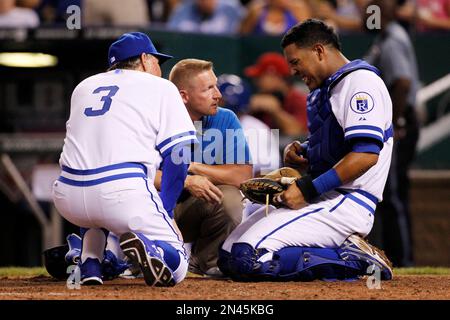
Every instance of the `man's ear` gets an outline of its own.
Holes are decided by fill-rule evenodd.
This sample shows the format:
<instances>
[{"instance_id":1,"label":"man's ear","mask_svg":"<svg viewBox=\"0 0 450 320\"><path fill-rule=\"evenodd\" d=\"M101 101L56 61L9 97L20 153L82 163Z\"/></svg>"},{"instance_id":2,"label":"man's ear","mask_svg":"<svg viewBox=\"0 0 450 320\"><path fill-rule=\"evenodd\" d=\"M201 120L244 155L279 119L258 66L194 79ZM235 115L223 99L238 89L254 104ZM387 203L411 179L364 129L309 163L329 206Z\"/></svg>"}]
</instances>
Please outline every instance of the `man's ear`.
<instances>
[{"instance_id":1,"label":"man's ear","mask_svg":"<svg viewBox=\"0 0 450 320\"><path fill-rule=\"evenodd\" d=\"M142 67L145 73L146 71L147 73L148 69L146 63L146 58L147 60L146 53L142 53L140 56L140 60Z\"/></svg>"},{"instance_id":2,"label":"man's ear","mask_svg":"<svg viewBox=\"0 0 450 320\"><path fill-rule=\"evenodd\" d=\"M184 104L187 104L189 101L189 95L187 91L185 90L179 90L181 96Z\"/></svg>"},{"instance_id":3,"label":"man's ear","mask_svg":"<svg viewBox=\"0 0 450 320\"><path fill-rule=\"evenodd\" d=\"M321 44L316 44L315 46L314 44L313 50L317 57L318 57L319 61L322 61L324 59L325 51L325 47Z\"/></svg>"}]
</instances>

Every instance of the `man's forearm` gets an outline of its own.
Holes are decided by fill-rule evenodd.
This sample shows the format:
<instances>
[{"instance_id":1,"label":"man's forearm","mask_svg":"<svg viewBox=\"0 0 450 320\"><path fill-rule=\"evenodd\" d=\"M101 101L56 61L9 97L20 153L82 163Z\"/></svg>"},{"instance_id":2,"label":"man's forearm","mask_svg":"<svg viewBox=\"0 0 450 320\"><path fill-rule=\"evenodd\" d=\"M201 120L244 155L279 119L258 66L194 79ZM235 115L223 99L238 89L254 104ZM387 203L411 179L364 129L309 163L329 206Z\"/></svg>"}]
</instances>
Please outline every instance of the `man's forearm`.
<instances>
[{"instance_id":1,"label":"man's forearm","mask_svg":"<svg viewBox=\"0 0 450 320\"><path fill-rule=\"evenodd\" d=\"M224 184L239 187L242 182L252 177L252 165L240 164L211 165L209 165L198 163L191 163L189 170L189 172L194 174L206 176L213 184L218 185Z\"/></svg>"},{"instance_id":2,"label":"man's forearm","mask_svg":"<svg viewBox=\"0 0 450 320\"><path fill-rule=\"evenodd\" d=\"M303 199L310 203L319 196L324 193L337 188L356 179L368 171L371 167L377 163L378 159L378 154L358 152L350 152L339 162L332 168L313 180L310 176L306 176L296 181L297 188L301 191Z\"/></svg>"},{"instance_id":3,"label":"man's forearm","mask_svg":"<svg viewBox=\"0 0 450 320\"><path fill-rule=\"evenodd\" d=\"M371 153L366 153L350 152L337 164L336 164L334 168L342 183L345 184L355 180L361 176L368 171L371 167L377 163L378 159L378 155Z\"/></svg>"}]
</instances>

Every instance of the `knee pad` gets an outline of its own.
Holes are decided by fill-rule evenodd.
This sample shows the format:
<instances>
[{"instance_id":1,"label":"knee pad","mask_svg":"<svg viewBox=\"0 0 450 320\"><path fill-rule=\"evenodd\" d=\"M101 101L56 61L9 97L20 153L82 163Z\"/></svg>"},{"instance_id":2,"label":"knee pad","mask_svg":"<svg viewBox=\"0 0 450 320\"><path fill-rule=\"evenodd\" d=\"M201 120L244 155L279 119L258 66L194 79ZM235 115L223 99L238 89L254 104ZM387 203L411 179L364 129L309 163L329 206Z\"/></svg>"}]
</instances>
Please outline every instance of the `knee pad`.
<instances>
[{"instance_id":1,"label":"knee pad","mask_svg":"<svg viewBox=\"0 0 450 320\"><path fill-rule=\"evenodd\" d=\"M252 273L254 269L256 263L257 257L257 253L255 249L250 245L246 243L234 243L231 249L231 258L229 262L230 272L235 275L244 275Z\"/></svg>"},{"instance_id":2,"label":"knee pad","mask_svg":"<svg viewBox=\"0 0 450 320\"><path fill-rule=\"evenodd\" d=\"M353 280L364 273L360 263L353 261L345 261L339 255L336 249L332 248L286 247L278 251L271 253L264 249L256 250L248 244L242 243L238 243L233 245L228 265L233 279L243 281L249 280L258 281L268 280L273 281L312 281L317 279L326 280ZM263 255L271 255L266 257Z\"/></svg>"},{"instance_id":3,"label":"knee pad","mask_svg":"<svg viewBox=\"0 0 450 320\"><path fill-rule=\"evenodd\" d=\"M266 268L263 267L268 264L264 264L258 261L259 258L268 252L266 249L262 249L256 250L250 245L246 243L235 243L232 247L230 252L231 257L228 264L231 277L236 280L242 281L249 280L253 280L263 275Z\"/></svg>"},{"instance_id":4,"label":"knee pad","mask_svg":"<svg viewBox=\"0 0 450 320\"><path fill-rule=\"evenodd\" d=\"M356 279L359 275L363 274L361 266L358 262L350 261L346 261L341 258L336 249L332 248L319 248L297 247L286 247L274 253L272 263L277 265L279 272L277 276L280 280L312 281L317 279L326 280L351 280Z\"/></svg>"}]
</instances>

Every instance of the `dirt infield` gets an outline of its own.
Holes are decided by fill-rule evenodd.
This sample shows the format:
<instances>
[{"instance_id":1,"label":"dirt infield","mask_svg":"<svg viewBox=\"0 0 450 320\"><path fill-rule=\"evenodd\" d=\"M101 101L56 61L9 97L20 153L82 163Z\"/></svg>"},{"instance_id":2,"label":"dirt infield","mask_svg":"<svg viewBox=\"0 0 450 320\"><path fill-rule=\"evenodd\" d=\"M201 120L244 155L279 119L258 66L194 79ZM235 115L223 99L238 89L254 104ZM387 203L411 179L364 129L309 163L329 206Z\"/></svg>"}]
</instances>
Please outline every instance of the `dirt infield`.
<instances>
[{"instance_id":1,"label":"dirt infield","mask_svg":"<svg viewBox=\"0 0 450 320\"><path fill-rule=\"evenodd\" d=\"M194 277L188 277L180 284L172 288L157 288L147 287L142 279L127 280L121 279L105 282L104 286L88 287L83 287L79 290L67 288L65 282L57 281L44 276L29 278L0 278L0 300L114 300L118 299L129 300L205 300L209 299L226 300L305 300L328 299L339 300L343 299L384 300L396 299L405 300L417 299L450 300L450 275L417 275L413 276L399 275L394 280L381 283L381 289L368 289L364 279L353 282L324 282L320 281L308 282L289 282L239 283L228 280L216 280Z\"/></svg>"}]
</instances>

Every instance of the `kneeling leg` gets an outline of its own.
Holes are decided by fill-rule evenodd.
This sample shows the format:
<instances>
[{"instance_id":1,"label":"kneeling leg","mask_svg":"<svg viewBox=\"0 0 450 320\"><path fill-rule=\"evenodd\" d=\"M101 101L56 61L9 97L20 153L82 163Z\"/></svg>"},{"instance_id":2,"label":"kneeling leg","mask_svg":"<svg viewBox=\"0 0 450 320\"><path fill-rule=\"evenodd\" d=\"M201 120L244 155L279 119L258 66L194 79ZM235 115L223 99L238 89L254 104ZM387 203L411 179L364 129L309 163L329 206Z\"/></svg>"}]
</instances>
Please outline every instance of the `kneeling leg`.
<instances>
[{"instance_id":1,"label":"kneeling leg","mask_svg":"<svg viewBox=\"0 0 450 320\"><path fill-rule=\"evenodd\" d=\"M233 279L240 281L260 281L264 280L277 281L311 281L316 279L327 280L350 280L355 279L364 274L367 266L364 262L355 260L344 260L340 255L339 248L286 247L274 252L270 252L265 249L255 249L250 245L246 243L235 243L228 257L228 263L224 263Z\"/></svg>"}]
</instances>

